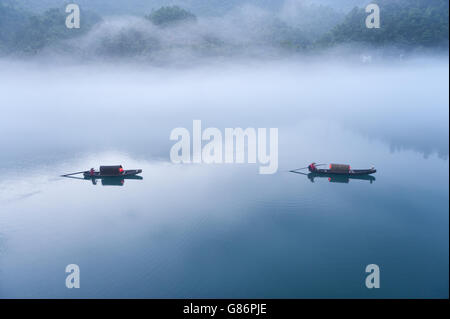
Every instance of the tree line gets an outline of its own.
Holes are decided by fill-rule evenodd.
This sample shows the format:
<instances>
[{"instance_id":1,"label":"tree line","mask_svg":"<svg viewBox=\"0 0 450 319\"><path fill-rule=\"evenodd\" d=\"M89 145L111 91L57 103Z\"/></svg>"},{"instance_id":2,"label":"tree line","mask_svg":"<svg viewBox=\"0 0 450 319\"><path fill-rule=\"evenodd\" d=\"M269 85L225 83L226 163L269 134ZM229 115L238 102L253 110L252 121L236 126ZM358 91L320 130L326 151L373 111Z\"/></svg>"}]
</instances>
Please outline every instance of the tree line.
<instances>
[{"instance_id":1,"label":"tree line","mask_svg":"<svg viewBox=\"0 0 450 319\"><path fill-rule=\"evenodd\" d=\"M341 18L328 7L319 8L321 13L316 13L320 25L326 25L327 21L331 24L326 32L317 32L308 25L292 25L275 18L266 22L264 44L285 50L296 51L314 50L349 43L355 43L381 47L386 46L400 47L406 49L421 47L426 48L443 48L448 50L449 23L449 0L380 0L376 2L380 6L381 25L380 29L369 29L364 25L367 14L363 8L356 7ZM0 2L0 53L5 54L23 53L32 55L40 52L45 48L50 48L62 41L75 38L86 34L97 24L102 21L101 17L94 13L82 10L82 19L83 27L79 29L66 29L65 24L66 13L63 8L50 9L40 14L31 13L7 4ZM145 20L159 28L165 28L182 23L197 23L197 18L195 14L177 6L165 6L144 15ZM120 43L105 43L111 47L124 47L128 54L158 44L154 42L143 44L143 36L136 35L126 39L114 39L110 41L127 41L125 46ZM227 46L221 39L205 39L202 49L207 50L213 45L215 52L220 52L221 46Z\"/></svg>"}]
</instances>

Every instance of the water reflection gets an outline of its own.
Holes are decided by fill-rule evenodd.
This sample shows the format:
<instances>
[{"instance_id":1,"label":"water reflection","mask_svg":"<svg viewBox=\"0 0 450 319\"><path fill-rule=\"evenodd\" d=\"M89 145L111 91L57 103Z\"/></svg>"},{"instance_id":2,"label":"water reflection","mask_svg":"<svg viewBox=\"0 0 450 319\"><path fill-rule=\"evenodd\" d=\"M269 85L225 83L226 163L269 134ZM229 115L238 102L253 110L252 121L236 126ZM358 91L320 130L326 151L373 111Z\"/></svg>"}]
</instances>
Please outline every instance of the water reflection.
<instances>
[{"instance_id":1,"label":"water reflection","mask_svg":"<svg viewBox=\"0 0 450 319\"><path fill-rule=\"evenodd\" d=\"M126 179L131 180L129 179L136 180L143 180L143 177L135 175L129 175L131 176L126 176L114 177L110 176L104 177L86 177L66 176L62 176L62 177L74 179L85 180L83 181L89 180L91 181L93 185L97 185L99 180L101 181L101 185L104 186L124 186L125 182Z\"/></svg>"},{"instance_id":2,"label":"water reflection","mask_svg":"<svg viewBox=\"0 0 450 319\"><path fill-rule=\"evenodd\" d=\"M374 176L370 175L358 175L352 176L342 175L318 173L308 173L308 174L300 172L295 171L291 171L291 173L294 173L304 175L313 183L314 183L316 178L326 178L331 183L344 183L348 184L349 183L351 179L358 180L364 180L369 181L371 185L376 179Z\"/></svg>"},{"instance_id":3,"label":"water reflection","mask_svg":"<svg viewBox=\"0 0 450 319\"><path fill-rule=\"evenodd\" d=\"M376 292L378 297L415 297L446 296L448 289L448 211L448 164L434 156L426 160L416 153L404 152L393 154L381 143L367 146L358 136L333 131L330 135L351 142L350 149L333 148L331 141L328 153L302 154L303 147L296 148L287 155L281 153L280 173L269 176L259 175L254 165L182 165L138 159L121 152L94 153L68 162L54 163L52 167L34 167L3 179L0 184L0 297L108 298L229 297L370 297L374 295L361 285L361 274L368 260L375 260L391 271L391 290ZM305 156L317 158L319 162L332 157L338 162L350 156L354 165L364 167L370 158L379 167L376 177L382 179L381 184L353 181L339 188L323 179L313 184L308 177L281 172L282 168L310 162ZM141 181L126 181L127 188L92 186L92 179L68 180L57 175L77 167L90 167L99 162L106 163L121 162L126 167L140 167L147 173ZM85 288L74 291L64 288L64 266L74 262L85 270ZM435 167L419 179L409 173L425 166ZM329 260L338 261L336 272L329 273ZM415 283L408 278L417 278Z\"/></svg>"},{"instance_id":4,"label":"water reflection","mask_svg":"<svg viewBox=\"0 0 450 319\"><path fill-rule=\"evenodd\" d=\"M352 179L359 180L366 180L370 182L371 183L372 183L377 179L373 176L369 175L349 176L340 175L326 174L321 174L309 173L308 175L308 179L313 183L315 178L327 178L329 182L336 183L350 183L348 182Z\"/></svg>"}]
</instances>

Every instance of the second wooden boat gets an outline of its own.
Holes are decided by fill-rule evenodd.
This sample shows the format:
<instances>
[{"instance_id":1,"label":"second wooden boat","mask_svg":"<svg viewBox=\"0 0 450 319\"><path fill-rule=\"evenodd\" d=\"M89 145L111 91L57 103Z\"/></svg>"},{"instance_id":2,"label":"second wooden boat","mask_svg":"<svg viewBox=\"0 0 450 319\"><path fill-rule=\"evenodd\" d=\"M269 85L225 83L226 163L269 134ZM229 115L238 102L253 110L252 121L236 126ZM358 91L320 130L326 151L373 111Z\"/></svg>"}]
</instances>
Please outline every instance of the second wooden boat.
<instances>
[{"instance_id":1,"label":"second wooden boat","mask_svg":"<svg viewBox=\"0 0 450 319\"><path fill-rule=\"evenodd\" d=\"M347 175L345 176L367 175L376 173L376 168L372 167L368 169L352 169L350 165L344 164L329 164L329 168L323 169L317 168L318 166L322 166L327 164L320 164L312 163L307 167L302 168L294 170L290 172L296 172L299 170L307 168L310 172L319 175L323 174L324 175Z\"/></svg>"}]
</instances>

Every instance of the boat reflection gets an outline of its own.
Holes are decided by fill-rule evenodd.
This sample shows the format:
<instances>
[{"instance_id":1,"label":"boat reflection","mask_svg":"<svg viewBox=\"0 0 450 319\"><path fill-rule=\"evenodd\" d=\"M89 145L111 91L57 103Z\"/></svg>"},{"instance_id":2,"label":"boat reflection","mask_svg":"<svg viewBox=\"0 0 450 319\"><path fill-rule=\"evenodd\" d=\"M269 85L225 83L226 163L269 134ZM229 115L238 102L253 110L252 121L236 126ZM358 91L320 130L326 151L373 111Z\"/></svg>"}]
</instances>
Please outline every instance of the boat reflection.
<instances>
[{"instance_id":1,"label":"boat reflection","mask_svg":"<svg viewBox=\"0 0 450 319\"><path fill-rule=\"evenodd\" d=\"M63 177L82 180L89 180L91 181L93 185L97 185L99 183L98 180L101 180L101 185L104 186L124 186L125 182L125 180L142 180L143 178L142 176L132 175L128 176L118 176L110 177L112 176L104 177L84 177L64 176Z\"/></svg>"},{"instance_id":2,"label":"boat reflection","mask_svg":"<svg viewBox=\"0 0 450 319\"><path fill-rule=\"evenodd\" d=\"M373 183L376 179L374 176L370 175L351 175L353 176L347 175L330 174L316 173L308 173L308 174L300 172L290 171L293 173L304 175L306 175L310 181L314 183L316 178L324 178L328 179L329 182L334 183L349 183L351 179L356 180L365 180L371 182L369 183Z\"/></svg>"}]
</instances>

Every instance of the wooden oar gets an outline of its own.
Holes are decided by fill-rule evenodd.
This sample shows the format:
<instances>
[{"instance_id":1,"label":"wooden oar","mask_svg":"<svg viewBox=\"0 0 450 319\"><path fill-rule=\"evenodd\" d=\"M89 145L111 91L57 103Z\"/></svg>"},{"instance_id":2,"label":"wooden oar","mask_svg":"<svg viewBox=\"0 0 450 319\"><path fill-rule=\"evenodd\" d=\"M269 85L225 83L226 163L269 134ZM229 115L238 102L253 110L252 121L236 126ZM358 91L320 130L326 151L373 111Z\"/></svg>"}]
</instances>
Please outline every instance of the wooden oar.
<instances>
[{"instance_id":1,"label":"wooden oar","mask_svg":"<svg viewBox=\"0 0 450 319\"><path fill-rule=\"evenodd\" d=\"M72 176L68 175L61 175L61 177L70 178L75 179L86 180L85 178Z\"/></svg>"},{"instance_id":2,"label":"wooden oar","mask_svg":"<svg viewBox=\"0 0 450 319\"><path fill-rule=\"evenodd\" d=\"M307 167L299 168L291 170L289 171L292 172L293 172L304 169L306 169L310 166ZM315 166L321 166L326 165L328 164L315 164Z\"/></svg>"},{"instance_id":3,"label":"wooden oar","mask_svg":"<svg viewBox=\"0 0 450 319\"><path fill-rule=\"evenodd\" d=\"M65 177L78 174L84 173L86 171L79 171L81 172L77 172L66 174L60 176Z\"/></svg>"},{"instance_id":4,"label":"wooden oar","mask_svg":"<svg viewBox=\"0 0 450 319\"><path fill-rule=\"evenodd\" d=\"M308 176L308 174L296 171L289 171L292 173L300 174Z\"/></svg>"}]
</instances>

